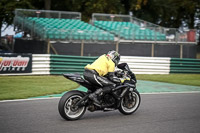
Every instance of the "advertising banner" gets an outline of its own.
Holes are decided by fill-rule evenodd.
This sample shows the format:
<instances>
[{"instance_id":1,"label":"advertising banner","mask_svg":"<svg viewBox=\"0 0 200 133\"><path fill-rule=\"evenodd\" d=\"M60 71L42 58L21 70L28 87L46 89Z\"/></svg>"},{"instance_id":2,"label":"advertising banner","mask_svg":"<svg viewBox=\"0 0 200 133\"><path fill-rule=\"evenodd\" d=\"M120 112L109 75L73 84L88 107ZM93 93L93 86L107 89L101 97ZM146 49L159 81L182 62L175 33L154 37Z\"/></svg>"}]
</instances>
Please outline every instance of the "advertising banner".
<instances>
[{"instance_id":1,"label":"advertising banner","mask_svg":"<svg viewBox=\"0 0 200 133\"><path fill-rule=\"evenodd\" d=\"M32 54L14 54L0 53L0 74L11 73L31 73L32 71Z\"/></svg>"}]
</instances>

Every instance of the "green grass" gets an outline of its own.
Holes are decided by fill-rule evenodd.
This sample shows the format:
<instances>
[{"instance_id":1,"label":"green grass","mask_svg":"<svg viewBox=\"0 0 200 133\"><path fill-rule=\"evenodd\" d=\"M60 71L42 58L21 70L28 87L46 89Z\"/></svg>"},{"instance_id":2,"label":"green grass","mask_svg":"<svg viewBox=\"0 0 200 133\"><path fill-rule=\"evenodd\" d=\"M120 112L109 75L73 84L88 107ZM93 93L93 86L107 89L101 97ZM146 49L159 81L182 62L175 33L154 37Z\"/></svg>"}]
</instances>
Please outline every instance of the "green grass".
<instances>
[{"instance_id":1,"label":"green grass","mask_svg":"<svg viewBox=\"0 0 200 133\"><path fill-rule=\"evenodd\" d=\"M136 75L136 78L139 80L143 80L156 81L169 83L180 84L185 85L200 86L200 74L176 74L162 75L156 74L154 75Z\"/></svg>"},{"instance_id":2,"label":"green grass","mask_svg":"<svg viewBox=\"0 0 200 133\"><path fill-rule=\"evenodd\" d=\"M17 99L21 99L33 97L40 96L55 94L59 94L65 91L73 89L78 87L79 85L76 83L69 80L68 80L62 76L0 76L0 100ZM136 75L137 79L140 80L144 80L155 81L171 83L187 85L200 86L200 74L171 74L167 75Z\"/></svg>"},{"instance_id":3,"label":"green grass","mask_svg":"<svg viewBox=\"0 0 200 133\"><path fill-rule=\"evenodd\" d=\"M21 99L33 97L38 96L42 96L52 94L58 94L68 90L70 90L78 87L78 84L69 80L68 80L62 76L0 76L0 100L15 99Z\"/></svg>"}]
</instances>

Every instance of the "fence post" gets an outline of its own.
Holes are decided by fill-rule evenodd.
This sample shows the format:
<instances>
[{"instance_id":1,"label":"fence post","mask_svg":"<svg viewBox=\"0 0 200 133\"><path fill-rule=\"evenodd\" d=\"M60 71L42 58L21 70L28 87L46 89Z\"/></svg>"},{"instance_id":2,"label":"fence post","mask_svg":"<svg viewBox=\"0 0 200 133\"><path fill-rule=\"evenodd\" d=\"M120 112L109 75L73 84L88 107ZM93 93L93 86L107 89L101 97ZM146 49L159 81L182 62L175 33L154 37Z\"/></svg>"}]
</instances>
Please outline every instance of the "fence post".
<instances>
[{"instance_id":1,"label":"fence post","mask_svg":"<svg viewBox=\"0 0 200 133\"><path fill-rule=\"evenodd\" d=\"M57 51L56 50L50 42L50 47L54 53L54 54L58 55Z\"/></svg>"},{"instance_id":2,"label":"fence post","mask_svg":"<svg viewBox=\"0 0 200 133\"><path fill-rule=\"evenodd\" d=\"M154 45L156 45L152 43L151 53L151 57L154 57Z\"/></svg>"},{"instance_id":3,"label":"fence post","mask_svg":"<svg viewBox=\"0 0 200 133\"><path fill-rule=\"evenodd\" d=\"M183 44L180 44L180 58L183 58Z\"/></svg>"},{"instance_id":4,"label":"fence post","mask_svg":"<svg viewBox=\"0 0 200 133\"><path fill-rule=\"evenodd\" d=\"M85 55L84 54L84 40L82 40L81 43L81 56Z\"/></svg>"},{"instance_id":5,"label":"fence post","mask_svg":"<svg viewBox=\"0 0 200 133\"><path fill-rule=\"evenodd\" d=\"M119 41L117 41L116 44L116 51L119 52Z\"/></svg>"},{"instance_id":6,"label":"fence post","mask_svg":"<svg viewBox=\"0 0 200 133\"><path fill-rule=\"evenodd\" d=\"M48 38L47 43L47 54L50 54L50 40Z\"/></svg>"}]
</instances>

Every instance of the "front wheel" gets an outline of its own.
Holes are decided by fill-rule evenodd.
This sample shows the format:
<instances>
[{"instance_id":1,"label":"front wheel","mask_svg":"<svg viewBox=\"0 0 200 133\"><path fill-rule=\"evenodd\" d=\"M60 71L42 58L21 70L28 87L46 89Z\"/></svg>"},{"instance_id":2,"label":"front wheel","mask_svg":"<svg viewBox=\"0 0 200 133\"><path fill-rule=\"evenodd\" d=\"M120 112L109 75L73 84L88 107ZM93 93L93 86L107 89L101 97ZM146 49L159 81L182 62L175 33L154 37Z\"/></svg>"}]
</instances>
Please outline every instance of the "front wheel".
<instances>
[{"instance_id":1,"label":"front wheel","mask_svg":"<svg viewBox=\"0 0 200 133\"><path fill-rule=\"evenodd\" d=\"M141 100L141 98L139 92L136 90L132 91L129 91L122 99L120 103L119 111L123 114L128 115L134 113L138 108L140 104Z\"/></svg>"},{"instance_id":2,"label":"front wheel","mask_svg":"<svg viewBox=\"0 0 200 133\"><path fill-rule=\"evenodd\" d=\"M60 114L64 119L69 120L76 120L83 116L84 112L85 114L86 108L85 106L80 107L74 105L76 104L76 103L81 100L84 96L80 91L71 91L66 93L61 97L61 98L59 102L58 109Z\"/></svg>"}]
</instances>

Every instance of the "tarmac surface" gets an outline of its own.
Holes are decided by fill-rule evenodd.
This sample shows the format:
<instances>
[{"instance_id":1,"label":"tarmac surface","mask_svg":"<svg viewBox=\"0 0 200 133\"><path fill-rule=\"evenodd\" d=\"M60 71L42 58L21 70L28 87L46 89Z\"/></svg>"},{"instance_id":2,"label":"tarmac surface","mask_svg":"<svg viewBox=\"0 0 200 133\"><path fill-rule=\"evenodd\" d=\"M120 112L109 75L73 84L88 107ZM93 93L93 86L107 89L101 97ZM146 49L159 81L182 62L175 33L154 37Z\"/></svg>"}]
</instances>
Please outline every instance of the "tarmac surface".
<instances>
[{"instance_id":1,"label":"tarmac surface","mask_svg":"<svg viewBox=\"0 0 200 133\"><path fill-rule=\"evenodd\" d=\"M200 93L172 93L170 94L141 94L142 100L141 104L139 108L134 114L130 115L122 115L119 111L103 112L100 111L91 113L92 112L87 111L83 117L79 120L75 121L66 121L61 118L59 114L57 109L59 98L54 98L50 99L21 101L0 102L0 133L104 133L148 133L200 133Z\"/></svg>"},{"instance_id":2,"label":"tarmac surface","mask_svg":"<svg viewBox=\"0 0 200 133\"><path fill-rule=\"evenodd\" d=\"M138 81L137 88L141 94L142 101L138 110L134 114L130 115L122 115L119 111L103 112L102 111L92 112L86 111L85 115L79 120L75 121L67 121L61 118L58 112L58 107L59 97L63 94L40 97L46 99L30 99L10 101L0 101L0 133L103 133L101 132L110 133L178 133L200 133L200 87L180 85L156 82L144 81ZM85 90L85 88L80 87L81 90Z\"/></svg>"}]
</instances>

